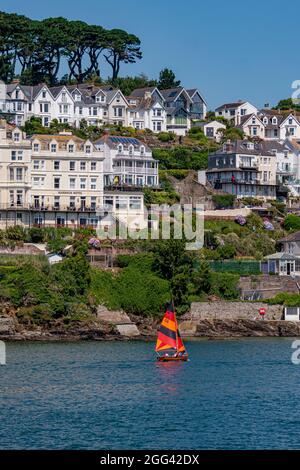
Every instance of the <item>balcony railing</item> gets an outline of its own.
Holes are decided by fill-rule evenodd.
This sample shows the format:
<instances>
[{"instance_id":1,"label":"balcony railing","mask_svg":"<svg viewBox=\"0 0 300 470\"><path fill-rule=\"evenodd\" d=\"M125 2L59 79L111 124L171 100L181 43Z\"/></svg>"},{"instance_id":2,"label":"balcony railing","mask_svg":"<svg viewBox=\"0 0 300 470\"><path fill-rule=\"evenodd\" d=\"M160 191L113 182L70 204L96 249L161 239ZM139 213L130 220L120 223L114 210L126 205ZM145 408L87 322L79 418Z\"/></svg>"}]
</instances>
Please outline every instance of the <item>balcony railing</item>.
<instances>
[{"instance_id":1,"label":"balcony railing","mask_svg":"<svg viewBox=\"0 0 300 470\"><path fill-rule=\"evenodd\" d=\"M19 211L23 210L35 212L51 212L55 211L66 212L96 212L105 210L104 206L84 206L76 205L78 206L62 205L41 205L31 204L25 203L15 204L7 203L9 204L2 203L0 206L0 210L6 210Z\"/></svg>"}]
</instances>

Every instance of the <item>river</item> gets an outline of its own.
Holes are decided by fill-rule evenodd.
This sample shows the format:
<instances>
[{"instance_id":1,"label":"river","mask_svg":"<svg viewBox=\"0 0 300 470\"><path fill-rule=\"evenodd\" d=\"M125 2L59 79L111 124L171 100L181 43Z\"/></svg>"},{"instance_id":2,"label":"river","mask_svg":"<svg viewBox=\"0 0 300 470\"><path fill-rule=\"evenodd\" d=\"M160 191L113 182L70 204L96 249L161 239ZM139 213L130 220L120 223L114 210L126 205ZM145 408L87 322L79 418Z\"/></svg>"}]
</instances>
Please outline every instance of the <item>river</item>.
<instances>
[{"instance_id":1,"label":"river","mask_svg":"<svg viewBox=\"0 0 300 470\"><path fill-rule=\"evenodd\" d=\"M252 339L191 341L187 343L191 359L188 363L156 363L152 343L142 342L81 342L69 343L41 342L7 343L7 365L0 367L0 449L223 449L300 448L300 367L291 363L291 346L293 339L282 338Z\"/></svg>"}]
</instances>

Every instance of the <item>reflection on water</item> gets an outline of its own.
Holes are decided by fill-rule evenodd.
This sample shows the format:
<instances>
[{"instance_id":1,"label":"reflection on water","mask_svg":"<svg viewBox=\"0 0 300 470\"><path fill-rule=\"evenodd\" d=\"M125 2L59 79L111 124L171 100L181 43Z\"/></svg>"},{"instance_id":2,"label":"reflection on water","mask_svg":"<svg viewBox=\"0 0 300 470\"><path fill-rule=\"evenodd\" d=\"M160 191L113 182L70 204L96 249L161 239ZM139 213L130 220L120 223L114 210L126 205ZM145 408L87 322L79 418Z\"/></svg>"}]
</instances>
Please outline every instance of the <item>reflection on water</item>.
<instances>
[{"instance_id":1,"label":"reflection on water","mask_svg":"<svg viewBox=\"0 0 300 470\"><path fill-rule=\"evenodd\" d=\"M0 448L115 449L131 449L263 448L300 448L299 431L300 413L298 405L300 397L299 382L300 366L293 365L290 360L292 340L281 339L251 339L228 341L194 341L187 344L191 360L186 363L157 363L153 349L153 344L141 342L13 343L7 345L7 365L0 368L0 405L1 409Z\"/></svg>"}]
</instances>

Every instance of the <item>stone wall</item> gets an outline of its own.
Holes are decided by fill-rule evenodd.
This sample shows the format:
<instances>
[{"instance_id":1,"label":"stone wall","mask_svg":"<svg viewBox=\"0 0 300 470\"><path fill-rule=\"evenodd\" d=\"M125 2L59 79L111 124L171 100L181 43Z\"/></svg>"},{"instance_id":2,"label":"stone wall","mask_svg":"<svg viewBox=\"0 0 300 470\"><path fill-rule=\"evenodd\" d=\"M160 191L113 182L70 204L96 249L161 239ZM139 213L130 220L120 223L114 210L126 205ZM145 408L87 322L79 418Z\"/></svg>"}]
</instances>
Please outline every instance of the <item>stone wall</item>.
<instances>
[{"instance_id":1,"label":"stone wall","mask_svg":"<svg viewBox=\"0 0 300 470\"><path fill-rule=\"evenodd\" d=\"M241 299L250 299L253 292L259 294L259 299L271 298L281 292L300 293L297 285L300 281L299 277L294 279L290 277L286 276L262 275L257 276L244 276L240 278L238 286L240 290L241 294Z\"/></svg>"},{"instance_id":2,"label":"stone wall","mask_svg":"<svg viewBox=\"0 0 300 470\"><path fill-rule=\"evenodd\" d=\"M196 321L208 319L209 320L214 319L229 320L244 319L253 320L260 318L259 311L260 308L265 308L266 313L264 318L267 320L282 320L283 306L281 305L268 305L261 302L239 302L217 301L213 302L193 302L191 305L191 309L189 314L185 316L186 320Z\"/></svg>"}]
</instances>

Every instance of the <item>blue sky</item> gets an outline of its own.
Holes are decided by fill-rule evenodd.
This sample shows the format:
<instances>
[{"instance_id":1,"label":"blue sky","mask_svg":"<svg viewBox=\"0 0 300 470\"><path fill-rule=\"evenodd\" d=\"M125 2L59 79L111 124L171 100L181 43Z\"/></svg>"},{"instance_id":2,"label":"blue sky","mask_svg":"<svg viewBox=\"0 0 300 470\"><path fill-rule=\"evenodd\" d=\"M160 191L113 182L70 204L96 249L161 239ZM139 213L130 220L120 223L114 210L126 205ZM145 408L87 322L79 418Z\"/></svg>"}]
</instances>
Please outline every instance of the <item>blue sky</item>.
<instances>
[{"instance_id":1,"label":"blue sky","mask_svg":"<svg viewBox=\"0 0 300 470\"><path fill-rule=\"evenodd\" d=\"M107 28L120 28L137 35L142 41L143 59L136 64L122 67L120 75L145 73L150 77L157 77L161 69L165 67L172 68L185 87L198 87L207 100L210 110L225 102L240 99L247 99L259 107L268 102L274 105L279 99L291 96L291 82L300 78L299 21L300 4L298 0L291 0L287 3L277 0L268 1L256 0L247 3L240 0L216 0L212 1L190 0L183 2L179 0L51 0L46 3L35 0L2 0L0 6L3 11L24 14L32 18L39 19L51 16L64 16L70 19L80 19L92 24L99 24ZM107 77L109 69L103 65L101 74Z\"/></svg>"}]
</instances>

